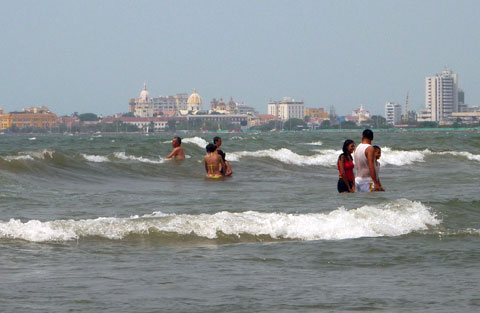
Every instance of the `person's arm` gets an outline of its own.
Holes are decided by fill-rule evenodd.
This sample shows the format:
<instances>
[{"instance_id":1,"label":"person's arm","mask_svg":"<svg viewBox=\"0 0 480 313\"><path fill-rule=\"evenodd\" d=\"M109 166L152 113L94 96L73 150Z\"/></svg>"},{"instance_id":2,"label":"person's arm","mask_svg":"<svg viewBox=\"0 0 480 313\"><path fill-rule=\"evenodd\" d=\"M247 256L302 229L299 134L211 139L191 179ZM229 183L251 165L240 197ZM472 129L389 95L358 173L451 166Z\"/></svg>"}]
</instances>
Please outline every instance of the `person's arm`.
<instances>
[{"instance_id":1,"label":"person's arm","mask_svg":"<svg viewBox=\"0 0 480 313\"><path fill-rule=\"evenodd\" d=\"M376 174L375 166L374 161L375 163L374 149L371 145L365 151L368 162L369 169L370 175L374 183L374 190L377 191L385 191L378 180L377 181Z\"/></svg>"},{"instance_id":2,"label":"person's arm","mask_svg":"<svg viewBox=\"0 0 480 313\"><path fill-rule=\"evenodd\" d=\"M218 170L221 174L222 172L222 168L223 170L224 166L223 160L221 156L217 154L218 159L219 163L219 167Z\"/></svg>"},{"instance_id":3,"label":"person's arm","mask_svg":"<svg viewBox=\"0 0 480 313\"><path fill-rule=\"evenodd\" d=\"M231 176L232 174L232 169L230 163L227 161L224 162L226 167L225 176Z\"/></svg>"},{"instance_id":4,"label":"person's arm","mask_svg":"<svg viewBox=\"0 0 480 313\"><path fill-rule=\"evenodd\" d=\"M348 189L348 192L352 192L349 181L348 182L347 176L345 172L345 156L343 155L339 158L338 162L340 171L340 174Z\"/></svg>"},{"instance_id":5,"label":"person's arm","mask_svg":"<svg viewBox=\"0 0 480 313\"><path fill-rule=\"evenodd\" d=\"M177 155L178 149L176 148L174 148L171 153L167 156L165 157L168 159L175 157Z\"/></svg>"},{"instance_id":6,"label":"person's arm","mask_svg":"<svg viewBox=\"0 0 480 313\"><path fill-rule=\"evenodd\" d=\"M208 175L208 168L207 163L205 158L204 159L204 163L206 172Z\"/></svg>"}]
</instances>

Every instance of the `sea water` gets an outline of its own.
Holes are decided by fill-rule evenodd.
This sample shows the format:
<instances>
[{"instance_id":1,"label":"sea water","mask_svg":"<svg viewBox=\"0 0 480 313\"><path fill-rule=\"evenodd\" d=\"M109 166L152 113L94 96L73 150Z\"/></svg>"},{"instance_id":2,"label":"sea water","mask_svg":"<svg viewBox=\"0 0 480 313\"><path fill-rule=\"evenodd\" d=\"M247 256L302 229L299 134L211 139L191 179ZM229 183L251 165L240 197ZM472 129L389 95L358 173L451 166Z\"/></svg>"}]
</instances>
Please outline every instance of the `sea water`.
<instances>
[{"instance_id":1,"label":"sea water","mask_svg":"<svg viewBox=\"0 0 480 313\"><path fill-rule=\"evenodd\" d=\"M339 194L336 189L338 177L336 162L346 138L361 142L361 133L308 133L222 134L223 146L234 172L233 177L220 181L206 181L203 160L206 145L215 134L182 134L187 159L181 162L164 159L171 150L171 134L152 135L52 136L0 136L0 311L7 312L331 312L337 311L422 312L480 312L480 187L480 135L476 133L376 133L374 143L382 147L380 178L387 192Z\"/></svg>"}]
</instances>

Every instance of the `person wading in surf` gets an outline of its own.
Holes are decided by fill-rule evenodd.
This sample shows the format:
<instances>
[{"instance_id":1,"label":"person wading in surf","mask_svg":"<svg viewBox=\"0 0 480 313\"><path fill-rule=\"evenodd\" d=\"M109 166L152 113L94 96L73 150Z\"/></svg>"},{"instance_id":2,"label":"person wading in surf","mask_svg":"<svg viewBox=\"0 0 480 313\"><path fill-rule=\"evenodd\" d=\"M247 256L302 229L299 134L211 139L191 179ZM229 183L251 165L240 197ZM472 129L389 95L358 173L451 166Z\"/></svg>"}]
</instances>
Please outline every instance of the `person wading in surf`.
<instances>
[{"instance_id":1,"label":"person wading in surf","mask_svg":"<svg viewBox=\"0 0 480 313\"><path fill-rule=\"evenodd\" d=\"M223 164L222 157L215 151L217 150L217 146L213 144L209 143L206 147L207 154L204 158L205 168L207 174L207 178L212 179L219 179L223 177L222 172L222 162Z\"/></svg>"},{"instance_id":2,"label":"person wading in surf","mask_svg":"<svg viewBox=\"0 0 480 313\"><path fill-rule=\"evenodd\" d=\"M231 176L232 174L232 169L229 162L224 158L226 158L226 154L221 150L220 151L220 147L222 144L222 139L219 137L217 136L213 138L213 142L216 146L217 148L216 152L222 157L222 175L227 176Z\"/></svg>"},{"instance_id":3,"label":"person wading in surf","mask_svg":"<svg viewBox=\"0 0 480 313\"><path fill-rule=\"evenodd\" d=\"M355 149L355 144L353 140L347 139L344 143L342 148L343 152L339 157L337 162L337 166L339 171L339 179L337 185L337 189L339 193L348 193L355 192L355 177L353 172L354 166L352 155Z\"/></svg>"},{"instance_id":4,"label":"person wading in surf","mask_svg":"<svg viewBox=\"0 0 480 313\"><path fill-rule=\"evenodd\" d=\"M172 141L173 150L172 151L166 158L169 159L173 158L177 160L184 160L185 158L185 153L182 147L181 146L181 138L179 137L174 137Z\"/></svg>"},{"instance_id":5,"label":"person wading in surf","mask_svg":"<svg viewBox=\"0 0 480 313\"><path fill-rule=\"evenodd\" d=\"M369 129L365 129L362 134L362 143L356 147L354 154L354 160L356 171L355 184L355 188L357 192L385 191L385 190L380 183L377 178L375 166L375 150L371 143L374 137L373 132Z\"/></svg>"}]
</instances>

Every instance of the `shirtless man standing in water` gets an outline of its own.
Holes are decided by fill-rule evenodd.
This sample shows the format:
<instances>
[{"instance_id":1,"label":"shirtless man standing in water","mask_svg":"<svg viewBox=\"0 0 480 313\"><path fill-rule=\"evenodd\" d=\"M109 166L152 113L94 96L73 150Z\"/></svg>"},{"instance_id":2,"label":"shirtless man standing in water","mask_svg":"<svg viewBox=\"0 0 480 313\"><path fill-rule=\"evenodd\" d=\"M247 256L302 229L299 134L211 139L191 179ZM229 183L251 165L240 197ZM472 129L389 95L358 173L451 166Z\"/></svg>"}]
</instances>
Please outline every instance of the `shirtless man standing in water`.
<instances>
[{"instance_id":1,"label":"shirtless man standing in water","mask_svg":"<svg viewBox=\"0 0 480 313\"><path fill-rule=\"evenodd\" d=\"M205 169L207 173L207 178L214 179L219 179L223 177L222 172L221 174L222 168L222 159L220 155L216 152L217 146L211 143L206 146L206 150L208 154L204 157L205 167Z\"/></svg>"},{"instance_id":2,"label":"shirtless man standing in water","mask_svg":"<svg viewBox=\"0 0 480 313\"><path fill-rule=\"evenodd\" d=\"M173 158L177 160L184 160L185 158L185 153L182 147L181 146L181 138L179 137L174 137L172 141L173 150L172 151L166 158L169 159Z\"/></svg>"}]
</instances>

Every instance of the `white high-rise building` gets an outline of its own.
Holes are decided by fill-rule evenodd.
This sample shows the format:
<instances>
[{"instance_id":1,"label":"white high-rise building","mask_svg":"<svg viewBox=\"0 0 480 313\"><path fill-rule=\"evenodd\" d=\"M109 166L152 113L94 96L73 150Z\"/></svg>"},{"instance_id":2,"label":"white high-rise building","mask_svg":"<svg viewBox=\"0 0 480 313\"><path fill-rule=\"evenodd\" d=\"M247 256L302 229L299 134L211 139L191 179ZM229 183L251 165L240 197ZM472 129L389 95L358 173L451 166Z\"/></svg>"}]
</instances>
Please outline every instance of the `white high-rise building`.
<instances>
[{"instance_id":1,"label":"white high-rise building","mask_svg":"<svg viewBox=\"0 0 480 313\"><path fill-rule=\"evenodd\" d=\"M402 119L402 108L400 104L393 102L387 102L385 106L385 114L386 122L389 124L393 125L397 125L401 123Z\"/></svg>"},{"instance_id":2,"label":"white high-rise building","mask_svg":"<svg viewBox=\"0 0 480 313\"><path fill-rule=\"evenodd\" d=\"M284 121L291 118L304 119L305 117L305 105L303 101L296 101L292 98L288 97L284 97L282 101L273 101L268 104L268 114L273 115Z\"/></svg>"},{"instance_id":3,"label":"white high-rise building","mask_svg":"<svg viewBox=\"0 0 480 313\"><path fill-rule=\"evenodd\" d=\"M425 110L422 110L419 116L419 120L424 121L437 121L441 122L446 121L450 118L453 112L458 112L458 83L457 74L455 74L449 69L445 69L441 75L426 77Z\"/></svg>"}]
</instances>

